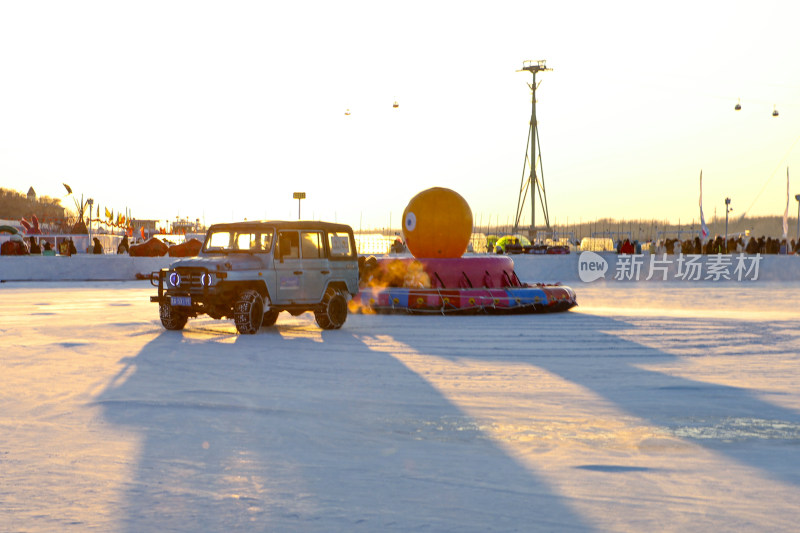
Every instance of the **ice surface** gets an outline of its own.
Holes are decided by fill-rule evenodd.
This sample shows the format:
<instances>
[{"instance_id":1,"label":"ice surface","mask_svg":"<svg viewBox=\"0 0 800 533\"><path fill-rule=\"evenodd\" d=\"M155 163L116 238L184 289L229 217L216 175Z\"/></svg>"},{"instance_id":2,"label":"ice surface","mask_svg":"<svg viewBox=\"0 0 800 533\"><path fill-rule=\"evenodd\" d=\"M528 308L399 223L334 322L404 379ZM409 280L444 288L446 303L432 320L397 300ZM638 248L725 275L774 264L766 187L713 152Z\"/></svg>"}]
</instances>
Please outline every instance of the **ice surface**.
<instances>
[{"instance_id":1,"label":"ice surface","mask_svg":"<svg viewBox=\"0 0 800 533\"><path fill-rule=\"evenodd\" d=\"M48 283L0 283L0 331L3 339L0 398L0 531L477 531L744 531L795 530L800 519L800 332L797 309L800 283L575 285L580 307L564 314L514 316L453 316L351 315L341 331L319 331L311 315L281 315L277 325L252 336L237 336L232 322L193 318L182 333L162 330L148 282Z\"/></svg>"}]
</instances>

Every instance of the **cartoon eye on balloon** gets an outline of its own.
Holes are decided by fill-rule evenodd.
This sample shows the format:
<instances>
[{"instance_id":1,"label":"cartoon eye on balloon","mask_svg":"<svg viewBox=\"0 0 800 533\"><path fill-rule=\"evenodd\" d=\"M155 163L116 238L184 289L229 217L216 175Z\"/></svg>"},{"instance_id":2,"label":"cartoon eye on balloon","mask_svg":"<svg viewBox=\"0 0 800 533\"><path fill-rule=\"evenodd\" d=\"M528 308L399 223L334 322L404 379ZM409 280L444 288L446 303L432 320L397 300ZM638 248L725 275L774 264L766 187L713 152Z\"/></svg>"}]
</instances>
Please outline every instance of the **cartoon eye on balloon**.
<instances>
[{"instance_id":1,"label":"cartoon eye on balloon","mask_svg":"<svg viewBox=\"0 0 800 533\"><path fill-rule=\"evenodd\" d=\"M408 231L412 231L415 229L416 225L416 217L414 213L412 212L408 212L405 218L405 229Z\"/></svg>"}]
</instances>

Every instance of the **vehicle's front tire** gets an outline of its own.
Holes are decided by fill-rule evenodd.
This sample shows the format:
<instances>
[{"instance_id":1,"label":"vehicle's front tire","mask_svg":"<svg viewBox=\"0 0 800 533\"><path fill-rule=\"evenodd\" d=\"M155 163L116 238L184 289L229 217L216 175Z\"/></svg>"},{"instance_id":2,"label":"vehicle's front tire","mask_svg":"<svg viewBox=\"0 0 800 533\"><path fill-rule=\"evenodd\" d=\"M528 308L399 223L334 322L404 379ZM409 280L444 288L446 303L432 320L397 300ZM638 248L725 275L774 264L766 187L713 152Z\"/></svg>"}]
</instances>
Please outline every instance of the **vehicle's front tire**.
<instances>
[{"instance_id":1,"label":"vehicle's front tire","mask_svg":"<svg viewBox=\"0 0 800 533\"><path fill-rule=\"evenodd\" d=\"M173 306L168 303L159 303L159 313L162 324L166 330L182 330L185 326L188 320L188 316L186 314L176 310Z\"/></svg>"},{"instance_id":2,"label":"vehicle's front tire","mask_svg":"<svg viewBox=\"0 0 800 533\"><path fill-rule=\"evenodd\" d=\"M234 304L234 320L237 331L241 334L255 334L261 326L264 316L264 302L260 294L255 289L246 289L239 294Z\"/></svg>"},{"instance_id":3,"label":"vehicle's front tire","mask_svg":"<svg viewBox=\"0 0 800 533\"><path fill-rule=\"evenodd\" d=\"M327 290L322 302L318 308L314 311L316 323L323 329L340 329L347 319L348 307L346 296L340 290L332 289Z\"/></svg>"}]
</instances>

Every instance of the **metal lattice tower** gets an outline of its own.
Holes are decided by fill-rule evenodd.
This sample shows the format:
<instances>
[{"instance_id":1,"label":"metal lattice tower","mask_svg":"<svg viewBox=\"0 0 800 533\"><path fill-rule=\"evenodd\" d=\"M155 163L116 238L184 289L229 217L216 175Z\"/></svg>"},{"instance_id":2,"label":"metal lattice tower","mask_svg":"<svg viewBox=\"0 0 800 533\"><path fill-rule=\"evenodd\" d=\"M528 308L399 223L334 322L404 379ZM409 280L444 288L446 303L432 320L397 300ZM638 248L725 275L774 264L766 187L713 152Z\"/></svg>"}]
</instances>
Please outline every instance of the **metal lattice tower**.
<instances>
[{"instance_id":1,"label":"metal lattice tower","mask_svg":"<svg viewBox=\"0 0 800 533\"><path fill-rule=\"evenodd\" d=\"M536 91L537 87L536 78L537 72L553 70L546 67L546 60L528 60L523 62L523 68L517 72L528 71L533 75L533 81L529 86L532 92L532 109L525 158L520 187L514 227L515 232L520 231L520 224L525 202L530 190L531 202L531 215L530 236L534 237L536 233L535 225L536 217L536 199L538 195L546 228L550 230L549 218L543 172L540 143L536 113ZM537 175L537 164L540 172Z\"/></svg>"}]
</instances>

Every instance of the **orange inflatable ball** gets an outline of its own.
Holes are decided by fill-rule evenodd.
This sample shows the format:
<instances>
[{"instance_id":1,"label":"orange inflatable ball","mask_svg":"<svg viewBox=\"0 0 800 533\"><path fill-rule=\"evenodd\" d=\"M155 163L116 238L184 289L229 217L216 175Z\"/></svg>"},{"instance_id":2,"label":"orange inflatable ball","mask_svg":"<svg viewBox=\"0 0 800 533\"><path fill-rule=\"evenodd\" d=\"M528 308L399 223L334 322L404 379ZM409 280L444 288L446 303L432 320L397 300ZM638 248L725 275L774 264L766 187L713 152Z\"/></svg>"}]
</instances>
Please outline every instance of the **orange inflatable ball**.
<instances>
[{"instance_id":1,"label":"orange inflatable ball","mask_svg":"<svg viewBox=\"0 0 800 533\"><path fill-rule=\"evenodd\" d=\"M451 189L436 187L421 192L412 198L403 213L403 233L409 250L416 258L460 258L466 250L471 236L473 223L471 209L463 197Z\"/></svg>"}]
</instances>

